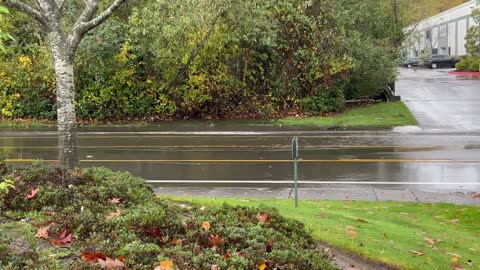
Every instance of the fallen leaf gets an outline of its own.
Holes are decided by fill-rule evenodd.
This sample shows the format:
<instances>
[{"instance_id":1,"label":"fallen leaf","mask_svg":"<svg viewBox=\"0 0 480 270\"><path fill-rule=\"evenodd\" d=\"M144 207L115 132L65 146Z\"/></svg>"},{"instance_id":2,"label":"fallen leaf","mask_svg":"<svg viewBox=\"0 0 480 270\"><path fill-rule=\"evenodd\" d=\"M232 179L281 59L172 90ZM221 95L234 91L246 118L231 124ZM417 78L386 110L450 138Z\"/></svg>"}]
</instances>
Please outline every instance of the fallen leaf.
<instances>
[{"instance_id":1,"label":"fallen leaf","mask_svg":"<svg viewBox=\"0 0 480 270\"><path fill-rule=\"evenodd\" d=\"M183 241L181 239L173 238L171 242L173 245L176 245L181 243Z\"/></svg>"},{"instance_id":2,"label":"fallen leaf","mask_svg":"<svg viewBox=\"0 0 480 270\"><path fill-rule=\"evenodd\" d=\"M122 255L118 257L119 260L123 262L129 257L125 255Z\"/></svg>"},{"instance_id":3,"label":"fallen leaf","mask_svg":"<svg viewBox=\"0 0 480 270\"><path fill-rule=\"evenodd\" d=\"M256 217L258 221L265 222L267 222L269 217L267 216L269 215L263 212L259 212Z\"/></svg>"},{"instance_id":4,"label":"fallen leaf","mask_svg":"<svg viewBox=\"0 0 480 270\"><path fill-rule=\"evenodd\" d=\"M410 252L417 255L421 256L425 255L425 253L421 251L412 250L408 251Z\"/></svg>"},{"instance_id":5,"label":"fallen leaf","mask_svg":"<svg viewBox=\"0 0 480 270\"><path fill-rule=\"evenodd\" d=\"M265 263L263 263L259 266L259 270L263 270L267 268L265 267L267 267Z\"/></svg>"},{"instance_id":6,"label":"fallen leaf","mask_svg":"<svg viewBox=\"0 0 480 270\"><path fill-rule=\"evenodd\" d=\"M455 257L462 258L462 256L456 253L447 252L447 254L452 256Z\"/></svg>"},{"instance_id":7,"label":"fallen leaf","mask_svg":"<svg viewBox=\"0 0 480 270\"><path fill-rule=\"evenodd\" d=\"M162 233L161 229L155 228L156 229L152 229L145 231L145 234L150 237L155 238L159 238L163 237L163 233Z\"/></svg>"},{"instance_id":8,"label":"fallen leaf","mask_svg":"<svg viewBox=\"0 0 480 270\"><path fill-rule=\"evenodd\" d=\"M350 231L355 231L355 227L351 226L345 226L345 230Z\"/></svg>"},{"instance_id":9,"label":"fallen leaf","mask_svg":"<svg viewBox=\"0 0 480 270\"><path fill-rule=\"evenodd\" d=\"M368 221L358 218L355 220L362 223L368 223Z\"/></svg>"},{"instance_id":10,"label":"fallen leaf","mask_svg":"<svg viewBox=\"0 0 480 270\"><path fill-rule=\"evenodd\" d=\"M323 218L328 218L329 216L329 215L325 213L321 213L320 216Z\"/></svg>"},{"instance_id":11,"label":"fallen leaf","mask_svg":"<svg viewBox=\"0 0 480 270\"><path fill-rule=\"evenodd\" d=\"M458 270L464 270L464 268L462 268L459 264L455 263L452 263L451 266L453 269Z\"/></svg>"},{"instance_id":12,"label":"fallen leaf","mask_svg":"<svg viewBox=\"0 0 480 270\"><path fill-rule=\"evenodd\" d=\"M26 197L28 199L33 199L35 197L39 190L39 188L35 189L34 189L30 191L30 194L27 194Z\"/></svg>"},{"instance_id":13,"label":"fallen leaf","mask_svg":"<svg viewBox=\"0 0 480 270\"><path fill-rule=\"evenodd\" d=\"M453 262L457 262L458 261L458 257L454 256L455 257L452 257L451 261Z\"/></svg>"},{"instance_id":14,"label":"fallen leaf","mask_svg":"<svg viewBox=\"0 0 480 270\"><path fill-rule=\"evenodd\" d=\"M106 256L102 253L81 253L80 256L82 258L88 263L94 263L98 262L99 259L104 260L106 260Z\"/></svg>"},{"instance_id":15,"label":"fallen leaf","mask_svg":"<svg viewBox=\"0 0 480 270\"><path fill-rule=\"evenodd\" d=\"M106 216L106 219L109 220L110 220L120 215L121 214L121 210L119 209L118 208L116 212L113 212Z\"/></svg>"},{"instance_id":16,"label":"fallen leaf","mask_svg":"<svg viewBox=\"0 0 480 270\"><path fill-rule=\"evenodd\" d=\"M476 198L480 199L480 193L475 193L477 194L472 195L472 198L476 199Z\"/></svg>"},{"instance_id":17,"label":"fallen leaf","mask_svg":"<svg viewBox=\"0 0 480 270\"><path fill-rule=\"evenodd\" d=\"M435 244L435 241L432 239L428 238L424 238L424 239L428 244L433 245Z\"/></svg>"},{"instance_id":18,"label":"fallen leaf","mask_svg":"<svg viewBox=\"0 0 480 270\"><path fill-rule=\"evenodd\" d=\"M74 236L70 233L71 234L67 234L68 232L67 230L63 230L55 239L51 239L50 242L55 245L65 245L74 241Z\"/></svg>"},{"instance_id":19,"label":"fallen leaf","mask_svg":"<svg viewBox=\"0 0 480 270\"><path fill-rule=\"evenodd\" d=\"M97 265L98 265L103 268L106 268L107 270L118 269L123 269L125 266L123 262L117 259L112 259L107 257L105 260L101 259L98 259Z\"/></svg>"},{"instance_id":20,"label":"fallen leaf","mask_svg":"<svg viewBox=\"0 0 480 270\"><path fill-rule=\"evenodd\" d=\"M51 223L50 225L43 227L39 228L39 229L35 235L34 237L37 238L41 238L48 239L49 235L49 231L52 226Z\"/></svg>"},{"instance_id":21,"label":"fallen leaf","mask_svg":"<svg viewBox=\"0 0 480 270\"><path fill-rule=\"evenodd\" d=\"M121 199L122 198L115 198L115 197L111 199L110 202L110 203L115 204L119 204Z\"/></svg>"},{"instance_id":22,"label":"fallen leaf","mask_svg":"<svg viewBox=\"0 0 480 270\"><path fill-rule=\"evenodd\" d=\"M447 220L448 222L453 223L458 223L459 221L459 219L453 219L451 220Z\"/></svg>"},{"instance_id":23,"label":"fallen leaf","mask_svg":"<svg viewBox=\"0 0 480 270\"><path fill-rule=\"evenodd\" d=\"M50 216L56 215L55 214L55 212L51 211L43 211L43 214Z\"/></svg>"},{"instance_id":24,"label":"fallen leaf","mask_svg":"<svg viewBox=\"0 0 480 270\"><path fill-rule=\"evenodd\" d=\"M210 270L218 270L218 265L211 265Z\"/></svg>"},{"instance_id":25,"label":"fallen leaf","mask_svg":"<svg viewBox=\"0 0 480 270\"><path fill-rule=\"evenodd\" d=\"M348 230L347 233L353 238L357 238L358 236L358 232L350 230Z\"/></svg>"},{"instance_id":26,"label":"fallen leaf","mask_svg":"<svg viewBox=\"0 0 480 270\"><path fill-rule=\"evenodd\" d=\"M161 261L159 266L158 266L153 270L170 270L172 269L174 265L173 261L167 260L163 261Z\"/></svg>"},{"instance_id":27,"label":"fallen leaf","mask_svg":"<svg viewBox=\"0 0 480 270\"><path fill-rule=\"evenodd\" d=\"M181 223L185 230L188 230L190 226L189 226L187 222L183 221Z\"/></svg>"},{"instance_id":28,"label":"fallen leaf","mask_svg":"<svg viewBox=\"0 0 480 270\"><path fill-rule=\"evenodd\" d=\"M215 247L222 242L222 240L221 236L217 235L210 235L209 237L209 241L212 247Z\"/></svg>"},{"instance_id":29,"label":"fallen leaf","mask_svg":"<svg viewBox=\"0 0 480 270\"><path fill-rule=\"evenodd\" d=\"M206 221L204 222L202 222L202 228L206 229L204 230L209 230L210 228L210 223Z\"/></svg>"}]
</instances>

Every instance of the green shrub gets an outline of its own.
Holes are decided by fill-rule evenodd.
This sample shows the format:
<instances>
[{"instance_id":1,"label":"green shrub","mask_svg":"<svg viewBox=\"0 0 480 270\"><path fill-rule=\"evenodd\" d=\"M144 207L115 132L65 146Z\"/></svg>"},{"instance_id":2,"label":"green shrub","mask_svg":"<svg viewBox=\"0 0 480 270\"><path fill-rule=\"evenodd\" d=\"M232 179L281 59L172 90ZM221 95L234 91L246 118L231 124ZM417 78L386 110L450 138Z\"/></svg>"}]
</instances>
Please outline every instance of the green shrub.
<instances>
[{"instance_id":1,"label":"green shrub","mask_svg":"<svg viewBox=\"0 0 480 270\"><path fill-rule=\"evenodd\" d=\"M467 56L458 63L457 62L456 68L458 71L475 72L480 72L480 56Z\"/></svg>"},{"instance_id":2,"label":"green shrub","mask_svg":"<svg viewBox=\"0 0 480 270\"><path fill-rule=\"evenodd\" d=\"M1 175L0 180L14 179L14 186L5 197L5 204L0 206L0 269L93 269L91 265L78 256L83 252L99 252L110 258L122 258L129 269L153 269L163 260L173 261L177 269L211 269L212 265L217 265L221 269L257 269L264 264L270 269L334 269L311 236L305 230L303 224L283 217L274 209L264 206L257 208L223 206L219 208L193 205L180 205L167 199L154 198L151 188L142 179L136 178L127 173L114 173L104 168L80 169L69 171L37 163L31 166ZM51 224L50 239L67 228L76 238L64 248L57 248L48 241L32 237L39 228ZM20 237L29 243L22 244L22 253L12 254L18 243ZM32 199L25 197L35 188L40 189ZM120 203L112 202L111 198L118 198Z\"/></svg>"},{"instance_id":3,"label":"green shrub","mask_svg":"<svg viewBox=\"0 0 480 270\"><path fill-rule=\"evenodd\" d=\"M310 97L303 99L300 103L304 110L306 112L313 115L317 115L330 112L335 112L339 111L345 107L345 99L344 94L341 88L334 88L330 89L322 89L318 95L314 97Z\"/></svg>"}]
</instances>

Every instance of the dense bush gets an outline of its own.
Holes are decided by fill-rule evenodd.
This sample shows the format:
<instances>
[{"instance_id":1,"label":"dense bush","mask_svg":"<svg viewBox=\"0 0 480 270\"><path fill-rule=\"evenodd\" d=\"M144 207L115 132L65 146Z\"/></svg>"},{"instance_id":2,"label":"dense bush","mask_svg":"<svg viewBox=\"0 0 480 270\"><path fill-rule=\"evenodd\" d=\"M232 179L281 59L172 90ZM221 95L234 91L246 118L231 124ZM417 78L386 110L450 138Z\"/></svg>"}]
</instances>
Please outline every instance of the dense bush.
<instances>
[{"instance_id":1,"label":"dense bush","mask_svg":"<svg viewBox=\"0 0 480 270\"><path fill-rule=\"evenodd\" d=\"M394 77L395 41L399 34L394 31L388 5L380 5L374 0L363 1L343 0L338 2L325 0L317 1L293 0L240 1L222 0L180 1L156 0L152 1L138 1L133 5L128 5L102 26L86 36L79 49L76 59L76 105L79 119L90 120L133 119L158 119L268 117L285 115L291 111L303 109L304 99L316 99L316 104L324 108L333 106L319 102L335 103L334 110L342 106L337 101L316 98L326 88L340 89L348 99L375 95ZM6 22L6 30L19 39L11 42L7 56L0 58L0 76L0 118L53 118L55 110L55 88L51 57L41 31L24 15L15 11ZM68 14L78 14L81 4L71 4ZM19 64L19 59L29 59L32 69L26 69ZM67 17L66 24L72 23Z\"/></svg>"},{"instance_id":2,"label":"dense bush","mask_svg":"<svg viewBox=\"0 0 480 270\"><path fill-rule=\"evenodd\" d=\"M95 253L100 257L116 259L128 269L153 269L162 262L171 263L178 269L334 269L328 262L327 257L305 230L302 224L280 216L276 210L268 207L255 208L224 206L219 208L184 205L168 200L154 197L150 187L142 179L136 178L127 173L115 173L103 168L67 171L37 163L30 167L9 171L0 163L0 183L13 182L14 188L0 189L0 269L38 269L42 270L69 269L98 269L98 265L87 263L85 255ZM67 229L74 237L59 248L54 241L63 238L57 234ZM46 226L50 226L47 235L48 240L34 238L35 233ZM31 197L33 190L38 191Z\"/></svg>"},{"instance_id":3,"label":"dense bush","mask_svg":"<svg viewBox=\"0 0 480 270\"><path fill-rule=\"evenodd\" d=\"M316 115L329 112L333 112L338 111L345 106L345 99L343 89L339 88L335 88L331 89L325 89L321 90L317 96L305 98L306 99L301 100L301 104L305 111L310 114Z\"/></svg>"},{"instance_id":4,"label":"dense bush","mask_svg":"<svg viewBox=\"0 0 480 270\"><path fill-rule=\"evenodd\" d=\"M467 56L458 63L457 62L456 69L459 71L476 72L480 72L480 56Z\"/></svg>"}]
</instances>

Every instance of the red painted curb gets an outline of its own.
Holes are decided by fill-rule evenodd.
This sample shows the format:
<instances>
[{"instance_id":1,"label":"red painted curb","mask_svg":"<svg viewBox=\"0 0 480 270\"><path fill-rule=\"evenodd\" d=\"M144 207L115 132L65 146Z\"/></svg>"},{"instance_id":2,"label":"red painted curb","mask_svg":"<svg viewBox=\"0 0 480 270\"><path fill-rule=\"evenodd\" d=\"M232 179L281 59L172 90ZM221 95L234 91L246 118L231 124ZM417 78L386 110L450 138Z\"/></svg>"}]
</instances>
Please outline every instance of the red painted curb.
<instances>
[{"instance_id":1,"label":"red painted curb","mask_svg":"<svg viewBox=\"0 0 480 270\"><path fill-rule=\"evenodd\" d=\"M480 72L468 72L454 71L450 71L449 74L453 75L474 76L480 76Z\"/></svg>"}]
</instances>

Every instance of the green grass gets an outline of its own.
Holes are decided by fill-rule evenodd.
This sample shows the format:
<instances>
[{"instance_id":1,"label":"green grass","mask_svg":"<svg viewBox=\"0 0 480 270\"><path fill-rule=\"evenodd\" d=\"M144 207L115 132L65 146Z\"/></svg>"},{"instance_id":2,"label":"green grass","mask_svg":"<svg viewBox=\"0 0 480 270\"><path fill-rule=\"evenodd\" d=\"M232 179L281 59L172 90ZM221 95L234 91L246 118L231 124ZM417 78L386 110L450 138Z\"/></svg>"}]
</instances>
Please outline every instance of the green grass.
<instances>
[{"instance_id":1,"label":"green grass","mask_svg":"<svg viewBox=\"0 0 480 270\"><path fill-rule=\"evenodd\" d=\"M393 102L391 103L380 103L351 109L332 117L321 117L299 118L291 118L279 119L277 123L288 126L299 125L311 125L325 127L366 127L370 126L375 127L388 127L399 126L416 125L417 121L403 102Z\"/></svg>"},{"instance_id":2,"label":"green grass","mask_svg":"<svg viewBox=\"0 0 480 270\"><path fill-rule=\"evenodd\" d=\"M288 118L280 119L256 119L248 120L244 119L238 120L229 120L228 124L234 126L237 124L248 125L255 125L259 124L263 125L282 126L310 126L322 128L349 127L387 127L400 126L417 125L417 121L403 102L394 102L390 103L381 103L350 109L336 115L327 117ZM0 120L0 128L42 128L53 127L57 124L52 121L30 121ZM131 127L154 127L160 123L152 123L144 121L130 122L119 121L110 123L91 123L82 125L88 127L105 127L120 126ZM178 121L179 124L183 124L200 123L200 128L203 122L188 121ZM203 124L208 126L215 120L204 122Z\"/></svg>"},{"instance_id":3,"label":"green grass","mask_svg":"<svg viewBox=\"0 0 480 270\"><path fill-rule=\"evenodd\" d=\"M316 239L326 242L340 249L356 253L373 260L382 262L403 269L418 269L433 270L452 269L453 253L461 256L456 263L464 269L480 269L480 207L445 204L425 204L390 202L347 202L325 201L301 201L299 209L295 209L291 200L271 199L220 199L198 198L172 198L180 201L197 203L209 206L219 206L224 203L251 206L266 205L276 207L280 213L288 217L296 219L304 223ZM423 238L433 239L436 243L432 245L428 244ZM425 253L425 255L416 255L409 251L413 250ZM356 233L349 232L348 226L353 227ZM473 262L472 266L465 264L469 259Z\"/></svg>"}]
</instances>

